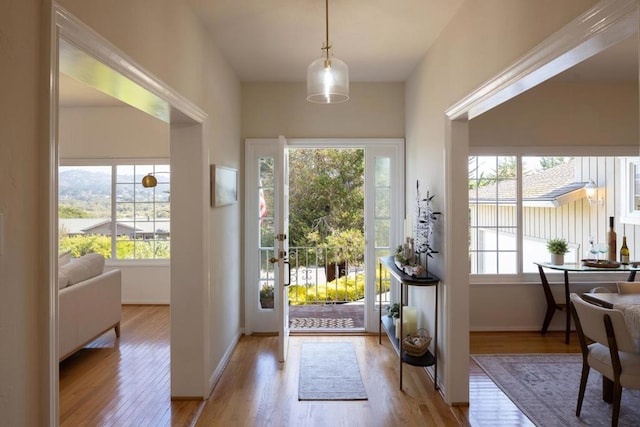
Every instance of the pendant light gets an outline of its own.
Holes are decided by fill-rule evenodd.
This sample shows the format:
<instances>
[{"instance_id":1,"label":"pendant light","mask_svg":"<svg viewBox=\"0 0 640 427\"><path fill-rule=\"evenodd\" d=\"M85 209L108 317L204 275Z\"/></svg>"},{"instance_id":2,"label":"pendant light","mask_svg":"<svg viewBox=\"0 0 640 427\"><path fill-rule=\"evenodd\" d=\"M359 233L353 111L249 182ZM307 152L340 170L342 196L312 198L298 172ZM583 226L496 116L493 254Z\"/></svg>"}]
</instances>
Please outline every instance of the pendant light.
<instances>
[{"instance_id":1,"label":"pendant light","mask_svg":"<svg viewBox=\"0 0 640 427\"><path fill-rule=\"evenodd\" d=\"M307 98L308 102L325 104L345 102L349 99L349 86L348 67L344 62L332 55L331 50L332 46L329 43L329 23L328 0L325 0L326 12L326 38L322 48L323 53L321 57L312 62L308 67L307 72Z\"/></svg>"},{"instance_id":2,"label":"pendant light","mask_svg":"<svg viewBox=\"0 0 640 427\"><path fill-rule=\"evenodd\" d=\"M152 188L157 186L157 180L153 174L149 173L143 177L141 182L144 188Z\"/></svg>"}]
</instances>

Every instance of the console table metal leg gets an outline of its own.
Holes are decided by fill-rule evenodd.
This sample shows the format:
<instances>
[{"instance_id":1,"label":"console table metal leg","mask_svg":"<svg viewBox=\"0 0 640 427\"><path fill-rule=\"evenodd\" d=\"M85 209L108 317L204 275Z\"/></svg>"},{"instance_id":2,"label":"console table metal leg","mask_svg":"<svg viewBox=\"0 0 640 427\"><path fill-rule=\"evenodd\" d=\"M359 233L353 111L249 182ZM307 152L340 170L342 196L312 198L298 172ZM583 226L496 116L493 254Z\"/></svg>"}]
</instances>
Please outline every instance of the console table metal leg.
<instances>
[{"instance_id":1,"label":"console table metal leg","mask_svg":"<svg viewBox=\"0 0 640 427\"><path fill-rule=\"evenodd\" d=\"M399 387L401 391L403 387L403 362L402 358L403 354L402 342L403 334L402 336L403 322L403 316L404 292L405 284L400 282L400 292L399 325L399 329L396 333L396 338L398 339L399 351Z\"/></svg>"},{"instance_id":2,"label":"console table metal leg","mask_svg":"<svg viewBox=\"0 0 640 427\"><path fill-rule=\"evenodd\" d=\"M570 336L571 320L570 299L569 284L569 280L568 271L565 270L564 273L565 295L566 322L565 331L565 343L568 344L570 343Z\"/></svg>"},{"instance_id":3,"label":"console table metal leg","mask_svg":"<svg viewBox=\"0 0 640 427\"><path fill-rule=\"evenodd\" d=\"M439 389L438 382L438 362L437 364L438 356L438 292L439 284L435 284L435 302L434 333L434 355L433 353L434 359L434 387L436 390Z\"/></svg>"},{"instance_id":4,"label":"console table metal leg","mask_svg":"<svg viewBox=\"0 0 640 427\"><path fill-rule=\"evenodd\" d=\"M382 282L383 284L382 277L382 265L383 264L379 263L379 289L378 294L379 314L378 318L379 322L379 344L381 344L382 325L382 318L381 320L382 314Z\"/></svg>"}]
</instances>

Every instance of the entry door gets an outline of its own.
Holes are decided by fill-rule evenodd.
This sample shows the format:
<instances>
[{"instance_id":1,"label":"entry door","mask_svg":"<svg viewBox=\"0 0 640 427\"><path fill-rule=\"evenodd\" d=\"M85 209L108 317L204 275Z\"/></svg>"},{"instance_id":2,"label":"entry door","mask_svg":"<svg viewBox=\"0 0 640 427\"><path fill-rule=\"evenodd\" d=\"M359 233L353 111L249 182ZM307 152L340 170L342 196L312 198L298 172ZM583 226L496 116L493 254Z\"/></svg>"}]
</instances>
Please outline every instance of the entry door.
<instances>
[{"instance_id":1,"label":"entry door","mask_svg":"<svg viewBox=\"0 0 640 427\"><path fill-rule=\"evenodd\" d=\"M287 141L283 136L277 139L255 139L247 140L245 146L245 177L246 181L245 232L245 334L279 332L279 356L283 362L286 358L289 329L289 313L288 288L289 283L288 246L289 237L288 228L288 164Z\"/></svg>"},{"instance_id":2,"label":"entry door","mask_svg":"<svg viewBox=\"0 0 640 427\"><path fill-rule=\"evenodd\" d=\"M279 351L281 360L285 360L289 325L288 279L289 275L288 255L288 164L287 148L365 148L365 273L366 278L365 301L365 330L377 331L380 317L377 302L377 260L379 256L390 255L403 238L404 177L403 164L403 139L296 139L288 142L282 137L278 139L247 139L245 146L245 301L245 334L279 332ZM285 235L287 239L278 240L278 235Z\"/></svg>"},{"instance_id":3,"label":"entry door","mask_svg":"<svg viewBox=\"0 0 640 427\"><path fill-rule=\"evenodd\" d=\"M289 339L289 300L288 287L290 284L290 266L288 261L289 251L288 239L289 225L289 162L286 138L280 135L278 143L278 163L280 166L277 171L278 183L277 193L278 209L277 234L276 238L277 246L277 256L272 259L277 263L276 273L278 288L280 294L278 300L279 306L277 310L279 314L279 359L281 363L286 361Z\"/></svg>"}]
</instances>

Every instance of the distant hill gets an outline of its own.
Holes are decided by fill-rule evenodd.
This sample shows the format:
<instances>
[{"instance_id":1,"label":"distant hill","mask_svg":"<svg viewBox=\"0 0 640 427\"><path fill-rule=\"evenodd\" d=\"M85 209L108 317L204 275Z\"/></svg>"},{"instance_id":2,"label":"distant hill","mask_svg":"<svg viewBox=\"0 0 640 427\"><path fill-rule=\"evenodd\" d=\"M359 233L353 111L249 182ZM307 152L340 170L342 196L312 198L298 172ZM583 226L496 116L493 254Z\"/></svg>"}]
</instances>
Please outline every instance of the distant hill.
<instances>
[{"instance_id":1,"label":"distant hill","mask_svg":"<svg viewBox=\"0 0 640 427\"><path fill-rule=\"evenodd\" d=\"M84 201L93 200L96 198L110 198L111 194L111 174L106 172L75 169L64 170L59 173L59 198L60 202L69 201Z\"/></svg>"}]
</instances>

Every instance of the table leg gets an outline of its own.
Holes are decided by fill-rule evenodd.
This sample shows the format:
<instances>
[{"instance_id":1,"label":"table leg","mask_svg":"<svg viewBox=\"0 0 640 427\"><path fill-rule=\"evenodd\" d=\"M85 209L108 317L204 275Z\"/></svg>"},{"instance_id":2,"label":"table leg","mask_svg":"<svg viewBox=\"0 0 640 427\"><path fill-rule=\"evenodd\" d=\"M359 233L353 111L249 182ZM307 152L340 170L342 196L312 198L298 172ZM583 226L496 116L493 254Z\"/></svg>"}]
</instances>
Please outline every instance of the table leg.
<instances>
[{"instance_id":1,"label":"table leg","mask_svg":"<svg viewBox=\"0 0 640 427\"><path fill-rule=\"evenodd\" d=\"M603 375L602 378L602 400L608 403L612 403L613 401L613 388L614 384L613 381Z\"/></svg>"},{"instance_id":2,"label":"table leg","mask_svg":"<svg viewBox=\"0 0 640 427\"><path fill-rule=\"evenodd\" d=\"M554 298L551 292L550 286L545 273L542 266L538 266L539 273L544 292L547 305L547 311L546 311L541 332L543 335L546 334L549 325L552 319L556 309L556 306Z\"/></svg>"}]
</instances>

